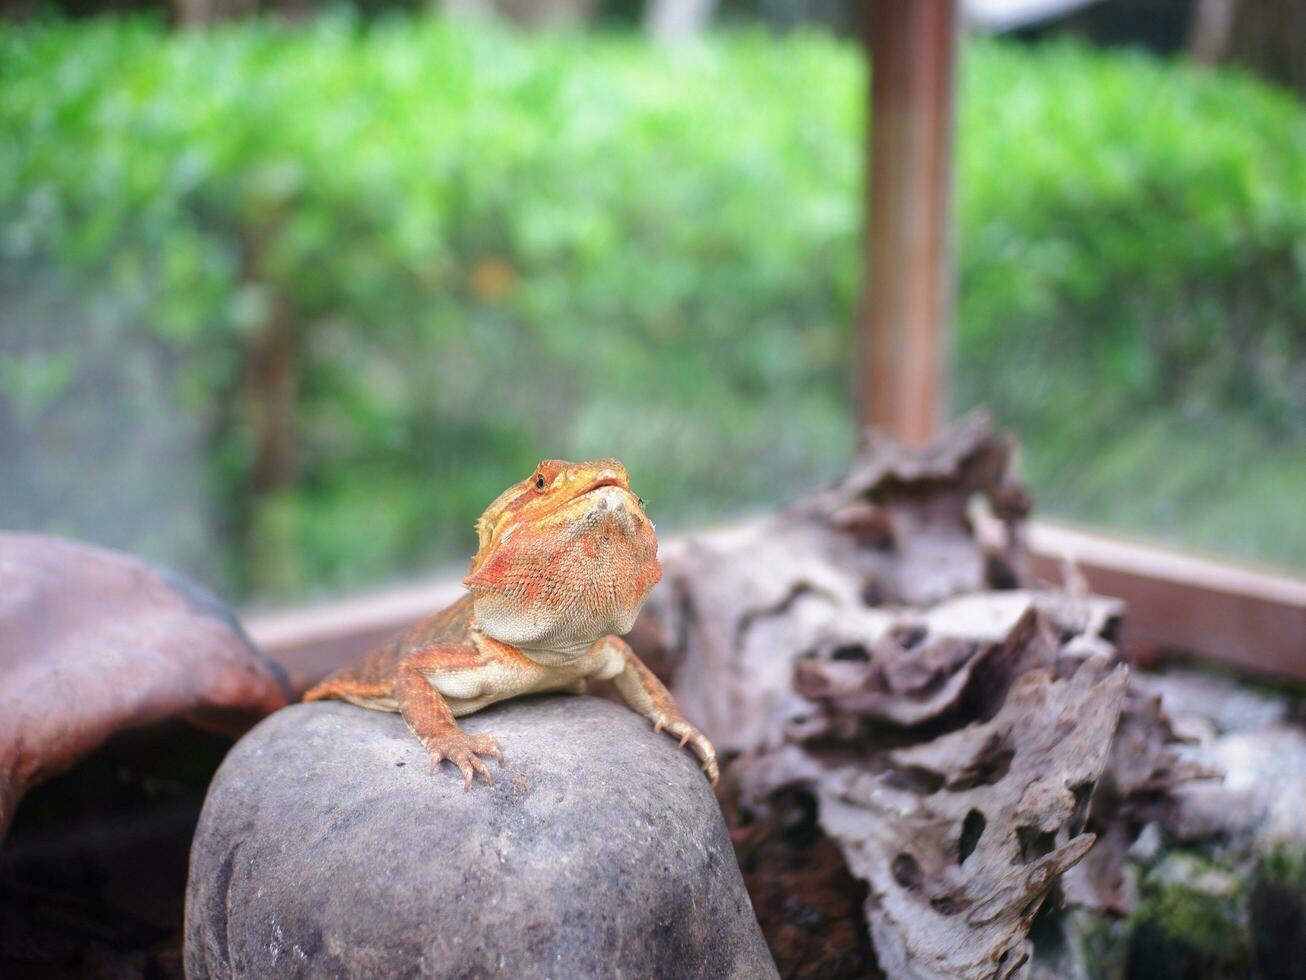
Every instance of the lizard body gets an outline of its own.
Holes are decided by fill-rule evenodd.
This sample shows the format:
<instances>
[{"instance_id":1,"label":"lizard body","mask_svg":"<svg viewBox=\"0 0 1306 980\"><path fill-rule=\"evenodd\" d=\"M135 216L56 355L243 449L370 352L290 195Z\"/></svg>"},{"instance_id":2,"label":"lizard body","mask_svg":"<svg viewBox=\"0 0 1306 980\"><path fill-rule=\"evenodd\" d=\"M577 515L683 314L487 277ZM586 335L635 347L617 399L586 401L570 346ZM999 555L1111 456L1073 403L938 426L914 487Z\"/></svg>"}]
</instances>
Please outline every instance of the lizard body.
<instances>
[{"instance_id":1,"label":"lizard body","mask_svg":"<svg viewBox=\"0 0 1306 980\"><path fill-rule=\"evenodd\" d=\"M446 758L460 770L469 789L476 773L493 782L482 755L504 760L497 743L490 734L467 735L454 720L509 697L545 691L584 692L590 680L611 680L628 705L693 750L714 786L719 775L715 752L707 738L684 718L667 690L623 640L650 589L661 577L655 533L620 461L605 459L579 463L543 460L529 478L503 491L476 523L479 546L464 583L470 592L452 605L428 617L308 691L303 700L340 699L370 709L399 712L427 750L433 771Z\"/></svg>"}]
</instances>

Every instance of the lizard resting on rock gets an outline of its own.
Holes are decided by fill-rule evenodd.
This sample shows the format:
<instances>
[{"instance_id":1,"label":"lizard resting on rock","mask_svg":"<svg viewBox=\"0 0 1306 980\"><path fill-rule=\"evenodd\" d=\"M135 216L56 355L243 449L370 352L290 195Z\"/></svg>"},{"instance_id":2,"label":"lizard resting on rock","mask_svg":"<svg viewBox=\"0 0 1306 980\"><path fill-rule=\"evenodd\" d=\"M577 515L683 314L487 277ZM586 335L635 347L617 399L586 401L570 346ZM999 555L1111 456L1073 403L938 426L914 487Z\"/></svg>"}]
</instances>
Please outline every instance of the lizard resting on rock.
<instances>
[{"instance_id":1,"label":"lizard resting on rock","mask_svg":"<svg viewBox=\"0 0 1306 980\"><path fill-rule=\"evenodd\" d=\"M628 705L653 722L655 732L665 731L691 747L713 786L719 779L713 744L684 718L668 691L618 635L629 631L646 596L661 577L654 527L630 487L625 467L614 458L586 462L542 461L529 478L502 492L475 524L480 544L464 582L470 593L307 691L304 701L339 699L374 710L398 711L429 753L432 771L446 758L459 768L469 789L476 773L493 782L481 755L504 758L491 734L465 734L454 720L513 696L544 691L584 692L590 680L612 680Z\"/></svg>"}]
</instances>

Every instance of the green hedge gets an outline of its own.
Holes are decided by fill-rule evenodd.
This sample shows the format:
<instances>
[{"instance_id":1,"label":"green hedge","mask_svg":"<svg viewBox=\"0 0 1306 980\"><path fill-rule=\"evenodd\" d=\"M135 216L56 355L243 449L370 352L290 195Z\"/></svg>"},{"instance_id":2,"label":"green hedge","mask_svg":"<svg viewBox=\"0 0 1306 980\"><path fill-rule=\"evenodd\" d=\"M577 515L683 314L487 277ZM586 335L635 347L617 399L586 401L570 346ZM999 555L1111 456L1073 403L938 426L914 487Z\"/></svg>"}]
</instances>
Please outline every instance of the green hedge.
<instances>
[{"instance_id":1,"label":"green hedge","mask_svg":"<svg viewBox=\"0 0 1306 980\"><path fill-rule=\"evenodd\" d=\"M1306 478L1306 111L1296 98L1232 73L1214 74L1146 58L1058 46L1030 52L1007 48L974 51L969 66L962 130L960 391L963 402L989 401L1023 435L1028 472L1046 505L1058 513L1196 546L1306 566L1306 533L1299 515Z\"/></svg>"},{"instance_id":2,"label":"green hedge","mask_svg":"<svg viewBox=\"0 0 1306 980\"><path fill-rule=\"evenodd\" d=\"M172 34L140 20L0 28L0 448L16 465L0 468L0 504L8 522L90 536L171 560L238 594L349 586L466 553L478 509L542 455L621 454L657 516L685 525L778 499L836 470L852 444L848 364L856 289L864 80L857 50L828 38L728 35L669 51L624 34L522 38L501 30L415 19L361 25L334 18L300 30L253 22L204 34ZM1292 100L1242 79L1062 46L1034 49L974 43L965 56L959 173L961 275L958 402L986 401L1026 436L1030 473L1056 509L1281 559L1306 550L1306 532L1272 523L1293 505L1286 481L1306 447L1306 114ZM293 340L297 458L291 482L254 488L254 434L264 408L250 379L257 349L278 323ZM1238 507L1242 481L1260 506ZM1221 433L1236 450L1206 444Z\"/></svg>"}]
</instances>

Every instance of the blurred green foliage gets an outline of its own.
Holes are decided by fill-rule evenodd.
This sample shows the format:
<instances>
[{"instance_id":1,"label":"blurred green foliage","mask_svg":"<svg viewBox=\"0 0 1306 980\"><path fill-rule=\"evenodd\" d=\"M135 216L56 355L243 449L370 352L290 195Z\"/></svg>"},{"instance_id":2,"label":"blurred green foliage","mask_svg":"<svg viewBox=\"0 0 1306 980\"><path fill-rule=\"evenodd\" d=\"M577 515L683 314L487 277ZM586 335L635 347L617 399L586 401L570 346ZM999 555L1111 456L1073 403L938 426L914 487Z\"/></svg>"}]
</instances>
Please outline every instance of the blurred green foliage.
<instances>
[{"instance_id":1,"label":"blurred green foliage","mask_svg":"<svg viewBox=\"0 0 1306 980\"><path fill-rule=\"evenodd\" d=\"M541 456L621 455L657 518L684 526L779 500L837 471L853 444L849 363L857 286L865 80L857 48L825 37L731 34L667 51L623 33L522 38L502 29L425 19L327 20L296 29L261 22L179 35L139 20L0 28L0 430L2 522L90 537L169 560L238 595L348 587L469 553L478 511ZM1236 75L1199 73L1136 56L976 42L966 50L959 143L960 271L958 405L986 402L1025 438L1027 469L1052 510L1212 547L1291 561L1306 554L1299 508L1306 463L1306 115L1295 101ZM294 352L294 479L255 491L256 437L264 411L250 365L263 335L287 323Z\"/></svg>"},{"instance_id":2,"label":"blurred green foliage","mask_svg":"<svg viewBox=\"0 0 1306 980\"><path fill-rule=\"evenodd\" d=\"M1211 73L1142 56L1055 46L1034 51L979 49L969 61L961 126L961 263L958 392L961 404L988 401L1023 437L1027 473L1050 511L1202 548L1306 565L1306 538L1299 515L1306 495L1306 110L1297 98L1233 73Z\"/></svg>"}]
</instances>

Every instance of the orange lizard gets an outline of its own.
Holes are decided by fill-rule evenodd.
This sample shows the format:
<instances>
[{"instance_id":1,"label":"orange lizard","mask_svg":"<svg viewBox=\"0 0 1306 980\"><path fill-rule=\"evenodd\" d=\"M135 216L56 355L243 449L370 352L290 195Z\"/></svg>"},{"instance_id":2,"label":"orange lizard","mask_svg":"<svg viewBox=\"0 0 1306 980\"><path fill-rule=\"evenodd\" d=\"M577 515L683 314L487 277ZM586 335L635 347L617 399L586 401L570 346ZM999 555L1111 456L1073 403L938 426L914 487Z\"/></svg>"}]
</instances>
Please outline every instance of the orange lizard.
<instances>
[{"instance_id":1,"label":"orange lizard","mask_svg":"<svg viewBox=\"0 0 1306 980\"><path fill-rule=\"evenodd\" d=\"M713 744L684 718L669 692L618 635L629 631L646 596L661 577L654 527L630 487L625 467L614 458L585 462L541 461L530 477L504 491L475 523L479 546L464 582L470 593L308 690L303 700L341 699L374 710L398 711L429 753L432 773L444 759L460 769L467 790L477 773L494 782L481 755L504 761L499 745L490 734L466 735L454 721L503 699L541 691L585 692L589 680L611 680L629 706L692 749L713 786L719 779Z\"/></svg>"}]
</instances>

